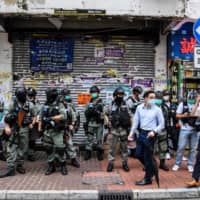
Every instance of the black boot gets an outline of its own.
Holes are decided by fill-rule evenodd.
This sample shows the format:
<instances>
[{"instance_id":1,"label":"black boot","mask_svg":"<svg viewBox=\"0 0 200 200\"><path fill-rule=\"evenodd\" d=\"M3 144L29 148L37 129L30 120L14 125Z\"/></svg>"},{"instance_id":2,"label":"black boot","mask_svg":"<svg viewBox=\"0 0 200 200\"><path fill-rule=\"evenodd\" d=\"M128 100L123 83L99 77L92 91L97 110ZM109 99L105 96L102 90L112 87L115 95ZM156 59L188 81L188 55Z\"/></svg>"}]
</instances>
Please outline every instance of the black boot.
<instances>
[{"instance_id":1,"label":"black boot","mask_svg":"<svg viewBox=\"0 0 200 200\"><path fill-rule=\"evenodd\" d=\"M35 161L35 156L33 155L29 155L28 158L28 160L32 162Z\"/></svg>"},{"instance_id":2,"label":"black boot","mask_svg":"<svg viewBox=\"0 0 200 200\"><path fill-rule=\"evenodd\" d=\"M80 168L80 164L76 158L72 158L74 159L71 159L71 163L74 167L79 168Z\"/></svg>"},{"instance_id":3,"label":"black boot","mask_svg":"<svg viewBox=\"0 0 200 200\"><path fill-rule=\"evenodd\" d=\"M45 175L49 175L56 171L55 166L53 162L49 162L48 164L48 168L46 172L45 171Z\"/></svg>"},{"instance_id":4,"label":"black boot","mask_svg":"<svg viewBox=\"0 0 200 200\"><path fill-rule=\"evenodd\" d=\"M107 172L112 172L114 167L114 166L113 162L109 162L107 168Z\"/></svg>"},{"instance_id":5,"label":"black boot","mask_svg":"<svg viewBox=\"0 0 200 200\"><path fill-rule=\"evenodd\" d=\"M12 167L8 167L6 172L5 172L1 174L0 173L0 178L2 178L10 176L14 176L15 174L15 168L14 167L10 168Z\"/></svg>"},{"instance_id":6,"label":"black boot","mask_svg":"<svg viewBox=\"0 0 200 200\"><path fill-rule=\"evenodd\" d=\"M88 160L91 159L91 151L89 150L87 150L85 151L84 160Z\"/></svg>"},{"instance_id":7,"label":"black boot","mask_svg":"<svg viewBox=\"0 0 200 200\"><path fill-rule=\"evenodd\" d=\"M5 161L6 161L6 158L4 154L3 153L2 151L0 154L0 160Z\"/></svg>"},{"instance_id":8,"label":"black boot","mask_svg":"<svg viewBox=\"0 0 200 200\"><path fill-rule=\"evenodd\" d=\"M126 162L125 160L122 164L122 167L124 171L129 172L130 170L128 166L127 160Z\"/></svg>"},{"instance_id":9,"label":"black boot","mask_svg":"<svg viewBox=\"0 0 200 200\"><path fill-rule=\"evenodd\" d=\"M98 150L97 153L97 158L99 161L103 160L103 150Z\"/></svg>"},{"instance_id":10,"label":"black boot","mask_svg":"<svg viewBox=\"0 0 200 200\"><path fill-rule=\"evenodd\" d=\"M23 164L19 164L18 166L17 164L16 171L22 174L25 174L25 168L21 165Z\"/></svg>"},{"instance_id":11,"label":"black boot","mask_svg":"<svg viewBox=\"0 0 200 200\"><path fill-rule=\"evenodd\" d=\"M63 175L67 175L68 173L66 165L66 162L62 162L61 165L61 174Z\"/></svg>"},{"instance_id":12,"label":"black boot","mask_svg":"<svg viewBox=\"0 0 200 200\"><path fill-rule=\"evenodd\" d=\"M165 171L169 171L169 169L166 165L165 163L165 159L161 159L160 161L160 165L159 168L164 170Z\"/></svg>"}]
</instances>

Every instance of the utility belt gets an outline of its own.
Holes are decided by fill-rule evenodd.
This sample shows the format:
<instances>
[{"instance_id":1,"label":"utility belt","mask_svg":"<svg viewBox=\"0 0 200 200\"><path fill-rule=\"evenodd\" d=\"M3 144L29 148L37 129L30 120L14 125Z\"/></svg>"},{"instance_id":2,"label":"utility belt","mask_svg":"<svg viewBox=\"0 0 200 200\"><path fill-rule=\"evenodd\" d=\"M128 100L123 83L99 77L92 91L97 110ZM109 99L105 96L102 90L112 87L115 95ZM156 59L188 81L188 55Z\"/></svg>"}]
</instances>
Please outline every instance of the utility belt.
<instances>
[{"instance_id":1,"label":"utility belt","mask_svg":"<svg viewBox=\"0 0 200 200\"><path fill-rule=\"evenodd\" d=\"M88 124L90 122L95 122L99 124L103 124L103 120L99 118L90 118L92 119L88 120Z\"/></svg>"}]
</instances>

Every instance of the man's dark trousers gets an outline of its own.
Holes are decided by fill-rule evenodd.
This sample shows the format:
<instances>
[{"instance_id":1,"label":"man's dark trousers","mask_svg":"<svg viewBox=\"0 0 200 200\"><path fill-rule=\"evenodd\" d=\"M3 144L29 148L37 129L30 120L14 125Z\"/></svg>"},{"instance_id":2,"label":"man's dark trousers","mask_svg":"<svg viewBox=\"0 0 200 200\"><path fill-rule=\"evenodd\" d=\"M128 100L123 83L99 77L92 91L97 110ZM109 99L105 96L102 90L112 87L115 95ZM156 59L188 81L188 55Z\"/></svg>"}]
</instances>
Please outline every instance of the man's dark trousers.
<instances>
[{"instance_id":1,"label":"man's dark trousers","mask_svg":"<svg viewBox=\"0 0 200 200\"><path fill-rule=\"evenodd\" d=\"M198 152L197 153L196 160L193 173L192 176L196 181L199 181L200 173L200 138L199 138L197 150Z\"/></svg>"},{"instance_id":2,"label":"man's dark trousers","mask_svg":"<svg viewBox=\"0 0 200 200\"><path fill-rule=\"evenodd\" d=\"M154 149L155 137L151 138L147 138L148 132L150 132L151 131L144 130L140 130L139 132L139 136L137 140L136 151L135 153L135 157L139 159L142 164L144 165L145 169L145 177L144 177L147 181L151 180L153 173L153 157Z\"/></svg>"}]
</instances>

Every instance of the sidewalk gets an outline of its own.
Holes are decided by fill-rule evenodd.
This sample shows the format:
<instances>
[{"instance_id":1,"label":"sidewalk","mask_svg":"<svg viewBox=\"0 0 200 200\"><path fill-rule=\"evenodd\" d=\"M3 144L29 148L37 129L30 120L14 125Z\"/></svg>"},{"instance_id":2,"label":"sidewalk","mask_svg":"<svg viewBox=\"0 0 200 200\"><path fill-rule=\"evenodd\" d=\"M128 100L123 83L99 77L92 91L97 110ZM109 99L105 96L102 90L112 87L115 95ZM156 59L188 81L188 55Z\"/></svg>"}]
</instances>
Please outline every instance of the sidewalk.
<instances>
[{"instance_id":1,"label":"sidewalk","mask_svg":"<svg viewBox=\"0 0 200 200\"><path fill-rule=\"evenodd\" d=\"M141 187L134 184L136 180L139 180L143 178L144 173L142 169L142 166L137 160L130 158L129 161L130 172L124 172L121 168L121 162L120 157L117 157L115 164L115 170L111 173L106 172L107 163L107 159L104 159L101 163L94 158L88 161L84 161L81 156L80 158L81 168L75 168L68 164L68 176L62 176L58 168L56 172L49 176L44 175L46 165L45 154L42 152L37 152L37 161L33 162L25 162L26 174L22 175L17 173L16 176L0 179L0 190L117 190L154 189L158 189L156 184L154 180L152 185L143 186ZM163 170L159 170L160 180L160 189L184 188L186 182L191 180L191 174L187 170L187 161L183 161L180 170L176 172L171 171L172 166L174 163L174 159L167 161L167 163L170 168L170 172L164 172ZM0 171L5 170L6 166L5 162L0 161Z\"/></svg>"}]
</instances>

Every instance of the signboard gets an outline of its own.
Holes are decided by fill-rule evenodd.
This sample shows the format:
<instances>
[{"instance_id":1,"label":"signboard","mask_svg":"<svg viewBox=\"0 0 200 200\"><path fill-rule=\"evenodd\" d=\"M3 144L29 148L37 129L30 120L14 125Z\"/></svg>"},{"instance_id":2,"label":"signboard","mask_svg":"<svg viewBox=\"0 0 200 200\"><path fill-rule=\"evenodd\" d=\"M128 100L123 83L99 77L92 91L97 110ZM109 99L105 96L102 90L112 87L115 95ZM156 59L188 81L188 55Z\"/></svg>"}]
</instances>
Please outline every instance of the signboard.
<instances>
[{"instance_id":1,"label":"signboard","mask_svg":"<svg viewBox=\"0 0 200 200\"><path fill-rule=\"evenodd\" d=\"M32 71L56 72L71 72L72 70L73 54L74 41L70 39L62 38L32 38L31 42L30 43L30 67Z\"/></svg>"},{"instance_id":2,"label":"signboard","mask_svg":"<svg viewBox=\"0 0 200 200\"><path fill-rule=\"evenodd\" d=\"M170 40L168 43L168 58L175 59L184 59L188 60L193 61L194 52L194 48L196 44L196 39L192 36L194 35L188 35L174 34L176 35L171 35Z\"/></svg>"},{"instance_id":3,"label":"signboard","mask_svg":"<svg viewBox=\"0 0 200 200\"><path fill-rule=\"evenodd\" d=\"M200 18L196 20L193 26L193 32L194 36L198 42L199 44L200 42Z\"/></svg>"},{"instance_id":4,"label":"signboard","mask_svg":"<svg viewBox=\"0 0 200 200\"><path fill-rule=\"evenodd\" d=\"M194 68L200 68L200 46L196 46L194 52Z\"/></svg>"}]
</instances>

